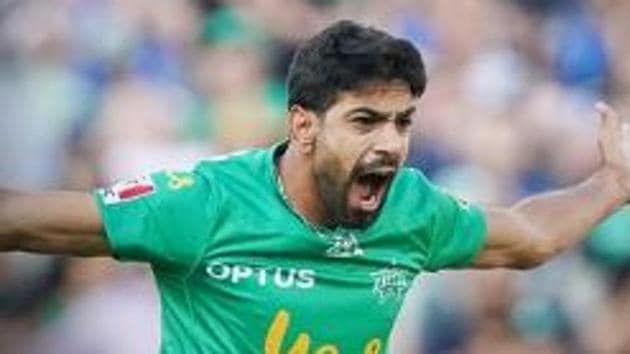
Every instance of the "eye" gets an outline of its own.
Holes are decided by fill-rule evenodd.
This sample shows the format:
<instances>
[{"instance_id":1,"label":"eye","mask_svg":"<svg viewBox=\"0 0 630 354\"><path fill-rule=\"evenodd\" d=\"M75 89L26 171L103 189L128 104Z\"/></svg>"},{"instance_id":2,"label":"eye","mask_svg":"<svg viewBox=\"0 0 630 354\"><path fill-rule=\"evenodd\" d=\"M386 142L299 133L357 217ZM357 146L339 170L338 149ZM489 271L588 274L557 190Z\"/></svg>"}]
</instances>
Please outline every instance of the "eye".
<instances>
[{"instance_id":1,"label":"eye","mask_svg":"<svg viewBox=\"0 0 630 354\"><path fill-rule=\"evenodd\" d=\"M412 119L409 117L403 117L397 120L397 125L401 128L406 130L407 129L412 125Z\"/></svg>"},{"instance_id":2,"label":"eye","mask_svg":"<svg viewBox=\"0 0 630 354\"><path fill-rule=\"evenodd\" d=\"M367 116L356 116L351 120L355 123L363 125L370 125L373 121L373 119L371 117Z\"/></svg>"},{"instance_id":3,"label":"eye","mask_svg":"<svg viewBox=\"0 0 630 354\"><path fill-rule=\"evenodd\" d=\"M351 120L352 124L358 132L362 133L366 133L371 131L376 125L377 120L370 116L366 115L356 115L358 116L354 116Z\"/></svg>"}]
</instances>

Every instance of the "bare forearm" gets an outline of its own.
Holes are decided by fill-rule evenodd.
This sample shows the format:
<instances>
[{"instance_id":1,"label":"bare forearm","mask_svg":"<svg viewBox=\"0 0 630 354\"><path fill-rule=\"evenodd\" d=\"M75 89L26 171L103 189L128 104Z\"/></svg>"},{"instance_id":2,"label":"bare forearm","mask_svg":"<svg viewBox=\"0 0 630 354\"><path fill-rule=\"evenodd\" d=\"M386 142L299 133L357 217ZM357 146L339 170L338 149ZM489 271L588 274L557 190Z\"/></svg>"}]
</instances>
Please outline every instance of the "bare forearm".
<instances>
[{"instance_id":1,"label":"bare forearm","mask_svg":"<svg viewBox=\"0 0 630 354\"><path fill-rule=\"evenodd\" d=\"M102 223L91 197L88 193L74 192L54 192L32 193L19 192L0 189L0 251L20 251L88 256L108 255L109 251L102 233Z\"/></svg>"},{"instance_id":2,"label":"bare forearm","mask_svg":"<svg viewBox=\"0 0 630 354\"><path fill-rule=\"evenodd\" d=\"M551 255L556 254L578 243L589 231L617 208L629 200L618 178L612 170L602 169L596 173L589 179L578 185L570 188L528 198L516 204L512 209L523 217L537 230L544 248Z\"/></svg>"},{"instance_id":3,"label":"bare forearm","mask_svg":"<svg viewBox=\"0 0 630 354\"><path fill-rule=\"evenodd\" d=\"M16 197L17 193L4 189L0 189L0 251L5 251L16 250L18 247L18 239L16 229L10 214L10 200Z\"/></svg>"},{"instance_id":4,"label":"bare forearm","mask_svg":"<svg viewBox=\"0 0 630 354\"><path fill-rule=\"evenodd\" d=\"M617 208L630 201L630 126L623 122L612 108L603 103L598 103L597 108L602 120L598 141L602 159L602 168L590 178L577 186L528 198L509 208L487 208L488 235L484 249L476 258L474 266L480 268L504 267L517 268L530 268L540 264L562 251L576 244L595 226Z\"/></svg>"}]
</instances>

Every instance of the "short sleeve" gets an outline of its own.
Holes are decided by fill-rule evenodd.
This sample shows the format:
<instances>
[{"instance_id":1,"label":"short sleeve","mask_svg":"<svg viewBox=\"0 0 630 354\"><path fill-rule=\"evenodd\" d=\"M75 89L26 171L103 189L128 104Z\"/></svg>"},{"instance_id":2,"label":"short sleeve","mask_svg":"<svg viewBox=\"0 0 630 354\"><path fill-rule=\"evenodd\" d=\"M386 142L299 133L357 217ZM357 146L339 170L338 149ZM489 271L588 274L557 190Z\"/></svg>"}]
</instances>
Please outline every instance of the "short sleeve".
<instances>
[{"instance_id":1,"label":"short sleeve","mask_svg":"<svg viewBox=\"0 0 630 354\"><path fill-rule=\"evenodd\" d=\"M443 269L460 269L471 265L485 244L486 238L486 216L480 207L456 197L431 184L425 177L418 173L420 179L419 183L424 184L422 189L426 194L424 200L429 211L427 239L428 253L427 261L424 268L429 271L437 271Z\"/></svg>"},{"instance_id":2,"label":"short sleeve","mask_svg":"<svg viewBox=\"0 0 630 354\"><path fill-rule=\"evenodd\" d=\"M189 269L196 263L209 240L210 229L217 206L216 193L207 178L195 172L180 172L162 171L127 181L117 183L108 188L96 190L94 195L102 217L106 236L115 258L124 261L137 261L148 262L155 266Z\"/></svg>"}]
</instances>

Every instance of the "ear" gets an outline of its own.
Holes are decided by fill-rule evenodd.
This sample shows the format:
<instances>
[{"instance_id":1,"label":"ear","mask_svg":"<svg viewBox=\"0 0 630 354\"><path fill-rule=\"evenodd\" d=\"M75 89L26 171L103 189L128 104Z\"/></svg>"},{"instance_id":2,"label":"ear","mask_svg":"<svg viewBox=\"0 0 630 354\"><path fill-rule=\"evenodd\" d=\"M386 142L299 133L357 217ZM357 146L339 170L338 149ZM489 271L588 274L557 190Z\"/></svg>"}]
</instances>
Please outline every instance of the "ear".
<instances>
[{"instance_id":1,"label":"ear","mask_svg":"<svg viewBox=\"0 0 630 354\"><path fill-rule=\"evenodd\" d=\"M321 121L315 113L298 105L295 105L290 108L288 119L289 140L299 149L298 150L306 154L310 154L314 149L315 140L321 128Z\"/></svg>"}]
</instances>

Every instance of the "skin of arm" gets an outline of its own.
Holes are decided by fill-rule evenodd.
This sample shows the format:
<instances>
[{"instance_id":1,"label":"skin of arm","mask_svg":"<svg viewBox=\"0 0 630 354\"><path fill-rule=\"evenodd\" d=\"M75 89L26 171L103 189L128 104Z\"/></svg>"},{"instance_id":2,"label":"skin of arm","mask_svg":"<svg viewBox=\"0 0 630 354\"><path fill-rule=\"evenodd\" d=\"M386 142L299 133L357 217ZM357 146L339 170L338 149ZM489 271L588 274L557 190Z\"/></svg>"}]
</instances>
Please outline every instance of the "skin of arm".
<instances>
[{"instance_id":1,"label":"skin of arm","mask_svg":"<svg viewBox=\"0 0 630 354\"><path fill-rule=\"evenodd\" d=\"M519 202L510 208L487 208L488 235L485 247L475 261L474 268L488 268L501 267L523 269L531 268L541 264L558 254L576 245L587 235L591 229L621 206L630 200L630 125L623 122L613 109L601 102L596 107L602 119L599 135L599 145L602 158L602 166L590 178L575 186L565 189L530 197Z\"/></svg>"},{"instance_id":2,"label":"skin of arm","mask_svg":"<svg viewBox=\"0 0 630 354\"><path fill-rule=\"evenodd\" d=\"M20 251L53 254L64 254L78 256L109 256L110 252L104 236L102 221L98 212L97 207L91 195L84 192L53 192L29 193L0 189L0 252L9 251Z\"/></svg>"}]
</instances>

